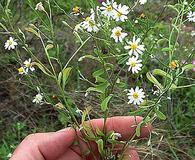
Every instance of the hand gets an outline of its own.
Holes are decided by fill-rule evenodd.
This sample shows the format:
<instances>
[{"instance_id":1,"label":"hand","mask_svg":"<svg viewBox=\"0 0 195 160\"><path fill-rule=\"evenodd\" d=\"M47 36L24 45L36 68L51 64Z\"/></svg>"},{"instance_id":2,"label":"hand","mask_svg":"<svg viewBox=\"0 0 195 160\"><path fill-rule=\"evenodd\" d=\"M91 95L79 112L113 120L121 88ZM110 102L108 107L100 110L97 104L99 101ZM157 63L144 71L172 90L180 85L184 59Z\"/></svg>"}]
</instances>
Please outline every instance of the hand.
<instances>
[{"instance_id":1,"label":"hand","mask_svg":"<svg viewBox=\"0 0 195 160\"><path fill-rule=\"evenodd\" d=\"M77 140L77 135L74 129L70 128L67 128L57 132L32 134L26 137L14 152L10 160L82 160L81 153L87 150L87 145L83 141L79 140L81 147L72 144ZM140 117L129 117L116 117L108 118L106 123L106 127L107 131L113 130L117 133L120 133L123 137L119 140L125 140L132 136L134 132L135 128L135 124L137 124L143 119ZM136 150L132 148L126 150L125 154L128 158L126 159L133 160L139 160L138 154ZM94 129L98 128L101 129L103 128L103 119L95 119L90 121L90 122ZM141 132L141 138L147 137L152 129L151 125L147 124L149 125L142 127ZM94 153L98 155L98 151L94 143L93 145ZM86 160L94 160L90 155Z\"/></svg>"}]
</instances>

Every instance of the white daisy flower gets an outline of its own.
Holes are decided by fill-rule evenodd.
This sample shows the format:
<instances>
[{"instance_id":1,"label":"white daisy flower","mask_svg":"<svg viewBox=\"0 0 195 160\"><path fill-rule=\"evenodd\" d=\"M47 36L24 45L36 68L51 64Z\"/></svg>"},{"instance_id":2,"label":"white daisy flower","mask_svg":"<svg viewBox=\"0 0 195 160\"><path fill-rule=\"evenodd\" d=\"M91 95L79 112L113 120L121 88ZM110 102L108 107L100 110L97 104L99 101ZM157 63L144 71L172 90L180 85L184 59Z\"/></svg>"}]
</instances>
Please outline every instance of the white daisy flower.
<instances>
[{"instance_id":1,"label":"white daisy flower","mask_svg":"<svg viewBox=\"0 0 195 160\"><path fill-rule=\"evenodd\" d=\"M123 22L128 19L127 15L128 15L130 11L128 6L124 5L122 6L121 4L117 5L116 3L113 4L114 12L113 18L117 21L122 21Z\"/></svg>"},{"instance_id":2,"label":"white daisy flower","mask_svg":"<svg viewBox=\"0 0 195 160\"><path fill-rule=\"evenodd\" d=\"M24 68L25 67L21 67L19 68L18 69L18 74L23 75L21 74L26 74L26 72Z\"/></svg>"},{"instance_id":3,"label":"white daisy flower","mask_svg":"<svg viewBox=\"0 0 195 160\"><path fill-rule=\"evenodd\" d=\"M4 47L6 48L4 49L12 50L10 49L15 49L18 44L17 43L11 36L9 39L9 40L6 41Z\"/></svg>"},{"instance_id":4,"label":"white daisy flower","mask_svg":"<svg viewBox=\"0 0 195 160\"><path fill-rule=\"evenodd\" d=\"M148 1L146 0L139 0L139 3L143 5L144 4Z\"/></svg>"},{"instance_id":5,"label":"white daisy flower","mask_svg":"<svg viewBox=\"0 0 195 160\"><path fill-rule=\"evenodd\" d=\"M42 94L40 93L38 93L34 98L32 102L38 104L42 102L43 98Z\"/></svg>"},{"instance_id":6,"label":"white daisy flower","mask_svg":"<svg viewBox=\"0 0 195 160\"><path fill-rule=\"evenodd\" d=\"M136 105L139 105L143 102L145 97L145 92L144 94L143 89L139 89L139 87L137 87L136 86L135 91L132 87L129 91L129 93L127 93L129 101L128 100L128 104L134 103L132 104Z\"/></svg>"},{"instance_id":7,"label":"white daisy flower","mask_svg":"<svg viewBox=\"0 0 195 160\"><path fill-rule=\"evenodd\" d=\"M142 41L141 40L139 37L137 40L135 36L134 36L132 41L127 42L128 45L124 47L126 50L129 50L129 55L132 56L133 55L138 56L138 55L143 53L145 50L144 46L145 47L143 44L138 44Z\"/></svg>"},{"instance_id":8,"label":"white daisy flower","mask_svg":"<svg viewBox=\"0 0 195 160\"><path fill-rule=\"evenodd\" d=\"M115 38L114 39L116 43L120 42L124 41L123 40L127 35L127 33L122 32L122 28L121 27L117 27L113 29L112 32L111 38Z\"/></svg>"},{"instance_id":9,"label":"white daisy flower","mask_svg":"<svg viewBox=\"0 0 195 160\"><path fill-rule=\"evenodd\" d=\"M101 10L103 15L109 18L113 16L114 10L113 5L116 5L116 1L115 3L114 0L111 1L107 0L106 2L102 2L102 5L104 6L100 7L100 11Z\"/></svg>"},{"instance_id":10,"label":"white daisy flower","mask_svg":"<svg viewBox=\"0 0 195 160\"><path fill-rule=\"evenodd\" d=\"M84 22L81 23L81 27L85 29L89 32L98 32L99 30L98 26L100 25L96 24L95 19L95 14L93 13L92 12L91 16L86 18Z\"/></svg>"},{"instance_id":11,"label":"white daisy flower","mask_svg":"<svg viewBox=\"0 0 195 160\"><path fill-rule=\"evenodd\" d=\"M138 57L133 57L129 58L128 62L125 64L129 65L129 67L128 71L131 71L133 74L137 73L141 70L142 64L141 65L142 60L139 60Z\"/></svg>"},{"instance_id":12,"label":"white daisy flower","mask_svg":"<svg viewBox=\"0 0 195 160\"><path fill-rule=\"evenodd\" d=\"M187 16L189 22L195 22L195 12L190 11Z\"/></svg>"},{"instance_id":13,"label":"white daisy flower","mask_svg":"<svg viewBox=\"0 0 195 160\"><path fill-rule=\"evenodd\" d=\"M32 64L31 62L31 58L29 58L29 60L24 61L24 63L25 71L28 72L29 70L29 69L33 72L35 69Z\"/></svg>"}]
</instances>

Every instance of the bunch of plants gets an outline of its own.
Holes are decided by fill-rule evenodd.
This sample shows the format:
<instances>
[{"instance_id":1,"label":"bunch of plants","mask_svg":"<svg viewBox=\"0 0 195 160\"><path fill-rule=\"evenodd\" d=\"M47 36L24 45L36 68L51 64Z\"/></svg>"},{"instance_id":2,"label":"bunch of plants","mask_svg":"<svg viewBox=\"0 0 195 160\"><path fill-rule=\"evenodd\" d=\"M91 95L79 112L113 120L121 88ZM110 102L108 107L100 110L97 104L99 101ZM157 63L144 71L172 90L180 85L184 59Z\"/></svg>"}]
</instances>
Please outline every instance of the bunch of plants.
<instances>
[{"instance_id":1,"label":"bunch of plants","mask_svg":"<svg viewBox=\"0 0 195 160\"><path fill-rule=\"evenodd\" d=\"M195 84L180 84L180 80L189 78L186 73L194 68L192 61L195 52L193 48L188 50L186 56L181 58L177 54L182 47L179 42L179 38L182 34L183 27L188 23L195 23L194 1L188 2L184 0L172 5L166 2L158 15L152 19L147 17L144 13L144 7L148 2L145 0L139 0L132 2L120 2L112 0L100 1L91 0L83 2L89 7L72 6L72 11L67 12L64 6L53 0L48 0L35 4L30 0L27 3L36 15L36 23L29 22L24 28L19 28L12 23L14 17L8 0L5 5L0 5L1 9L4 13L4 18L0 25L7 38L3 47L13 55L13 51L17 55L18 79L22 81L28 82L29 89L33 89L35 94L31 101L37 105L50 104L63 116L63 123L73 128L82 134L77 137L87 143L89 151L81 156L85 158L90 155L97 159L90 146L92 141L97 145L99 154L102 159L115 159L120 160L124 158L125 150L134 143L134 139L140 137L142 128L147 125L151 124L156 120L166 120L171 107L172 99L172 95L180 89L193 87ZM123 115L135 117L135 126L128 126L129 130L134 129L133 133L127 140L122 140L122 134L114 131L107 131L106 123L109 117L114 115L111 113L115 106L121 107L118 109L126 112ZM62 12L62 16L59 20L64 27L74 39L76 48L74 52L68 57L64 51L63 42L58 40L58 32L55 26L56 21L53 16L54 11ZM94 108L93 104L89 105L78 104L75 98L75 94L86 98L86 102L90 96L97 102L96 113L102 120L104 125L102 129L98 128L94 129L90 122ZM172 10L175 16L171 20L171 24L167 33L160 30L158 25L159 17L163 15L167 9ZM31 35L38 42L41 53L37 53L33 46L28 42L27 35ZM90 74L94 78L88 77L82 71L84 67L89 69ZM119 145L123 147L116 153L111 152L116 147ZM51 84L45 84L44 79L50 79ZM143 117L140 122L136 122L138 115ZM79 87L71 81L78 81ZM142 9L142 12L137 12L138 7ZM149 145L152 135L152 131L148 143ZM80 144L75 142L75 146Z\"/></svg>"}]
</instances>

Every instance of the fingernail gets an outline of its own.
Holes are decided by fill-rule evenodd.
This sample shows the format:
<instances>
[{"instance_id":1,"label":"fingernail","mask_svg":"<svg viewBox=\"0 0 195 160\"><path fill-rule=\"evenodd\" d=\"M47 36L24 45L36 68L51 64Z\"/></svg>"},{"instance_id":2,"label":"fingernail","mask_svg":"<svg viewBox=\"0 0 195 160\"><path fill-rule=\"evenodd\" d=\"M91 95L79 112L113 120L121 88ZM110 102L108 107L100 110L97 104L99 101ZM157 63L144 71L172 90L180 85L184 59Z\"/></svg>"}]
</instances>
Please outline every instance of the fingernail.
<instances>
[{"instance_id":1,"label":"fingernail","mask_svg":"<svg viewBox=\"0 0 195 160\"><path fill-rule=\"evenodd\" d=\"M65 128L58 131L56 132L65 132L73 128L69 127L67 128Z\"/></svg>"}]
</instances>

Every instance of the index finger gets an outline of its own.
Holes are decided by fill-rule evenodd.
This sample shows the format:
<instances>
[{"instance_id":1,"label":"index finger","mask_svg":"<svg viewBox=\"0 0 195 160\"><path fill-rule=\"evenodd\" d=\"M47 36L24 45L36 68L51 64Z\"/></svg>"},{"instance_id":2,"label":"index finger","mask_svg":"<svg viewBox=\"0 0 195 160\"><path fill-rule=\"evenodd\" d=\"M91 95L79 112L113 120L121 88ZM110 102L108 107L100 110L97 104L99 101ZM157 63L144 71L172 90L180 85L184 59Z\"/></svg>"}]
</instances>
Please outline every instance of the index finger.
<instances>
[{"instance_id":1,"label":"index finger","mask_svg":"<svg viewBox=\"0 0 195 160\"><path fill-rule=\"evenodd\" d=\"M122 135L122 139L125 140L132 136L133 136L134 133L137 125L143 120L143 117L137 116L117 116L115 117L107 118L105 126L106 126L106 132L113 131L117 132L115 133L119 133ZM98 128L101 130L103 130L104 124L104 119L94 119L87 122L90 123L93 129L95 130ZM139 138L143 138L148 136L150 133L152 129L152 128L151 124L145 124L141 129L141 134Z\"/></svg>"}]
</instances>

